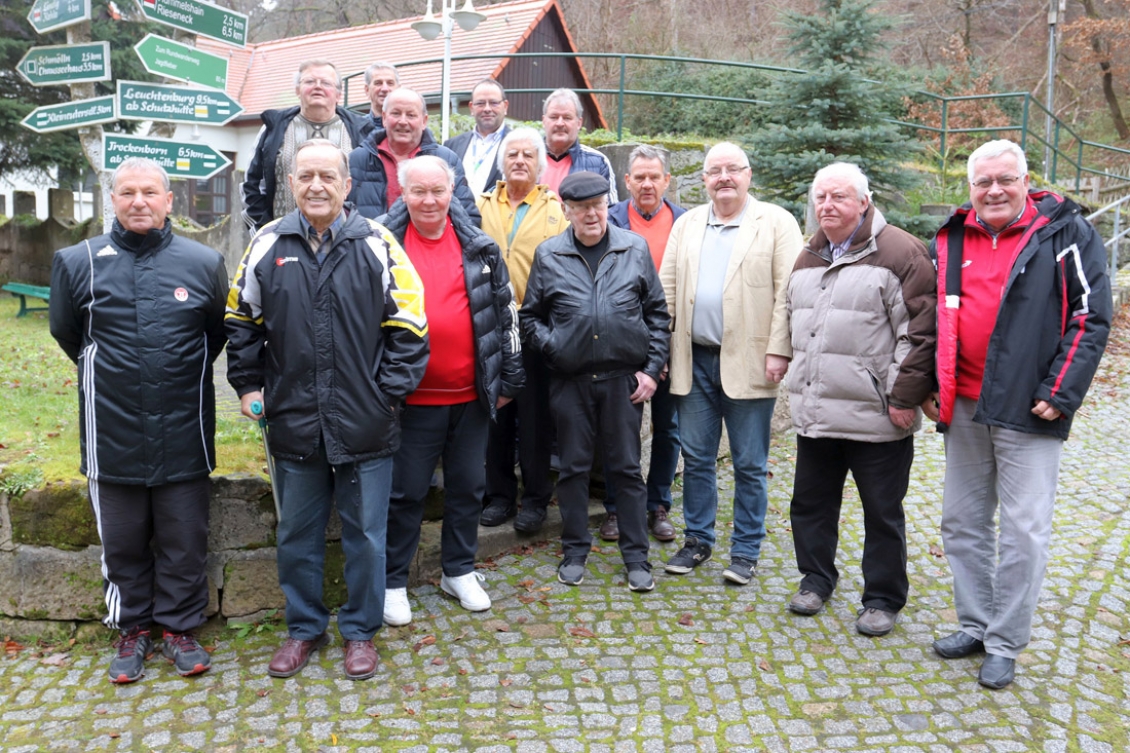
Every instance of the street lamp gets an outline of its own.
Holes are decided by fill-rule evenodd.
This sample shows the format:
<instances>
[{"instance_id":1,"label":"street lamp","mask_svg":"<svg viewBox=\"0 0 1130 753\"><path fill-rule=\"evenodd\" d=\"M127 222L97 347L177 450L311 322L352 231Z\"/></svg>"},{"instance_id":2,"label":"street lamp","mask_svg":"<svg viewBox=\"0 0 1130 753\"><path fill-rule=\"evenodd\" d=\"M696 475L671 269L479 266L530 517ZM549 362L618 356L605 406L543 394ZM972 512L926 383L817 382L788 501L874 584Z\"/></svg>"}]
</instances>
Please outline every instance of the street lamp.
<instances>
[{"instance_id":1,"label":"street lamp","mask_svg":"<svg viewBox=\"0 0 1130 753\"><path fill-rule=\"evenodd\" d=\"M466 31L473 31L487 16L474 10L472 0L466 0L461 10L456 10L456 0L439 0L441 7L441 13L438 21L433 12L432 0L428 0L427 12L421 20L413 23L411 27L424 39L428 41L435 40L442 32L445 40L442 67L442 96L441 143L447 140L449 131L450 107L450 86L451 42L454 24Z\"/></svg>"}]
</instances>

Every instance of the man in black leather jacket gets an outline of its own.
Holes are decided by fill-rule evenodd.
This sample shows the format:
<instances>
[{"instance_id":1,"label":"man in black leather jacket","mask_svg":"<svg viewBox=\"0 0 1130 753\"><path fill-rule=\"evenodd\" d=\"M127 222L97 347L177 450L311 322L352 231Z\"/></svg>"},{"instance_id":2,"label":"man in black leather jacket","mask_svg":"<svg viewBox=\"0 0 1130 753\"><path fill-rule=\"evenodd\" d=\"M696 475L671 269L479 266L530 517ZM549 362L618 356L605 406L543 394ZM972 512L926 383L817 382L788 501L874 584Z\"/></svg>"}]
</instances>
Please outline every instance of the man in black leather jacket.
<instances>
[{"instance_id":1,"label":"man in black leather jacket","mask_svg":"<svg viewBox=\"0 0 1130 753\"><path fill-rule=\"evenodd\" d=\"M654 393L669 352L669 321L664 294L645 240L634 233L607 225L609 181L593 172L577 172L563 180L559 189L572 229L538 245L520 315L526 345L541 352L551 372L550 403L557 425L560 465L557 493L563 521L562 541L564 557L558 569L559 581L575 586L582 582L592 537L587 528L589 474L597 442L602 449L605 475L613 480L618 492L621 537L619 541L631 591L646 591L655 588L647 559L646 490L640 468L640 433L643 405Z\"/></svg>"}]
</instances>

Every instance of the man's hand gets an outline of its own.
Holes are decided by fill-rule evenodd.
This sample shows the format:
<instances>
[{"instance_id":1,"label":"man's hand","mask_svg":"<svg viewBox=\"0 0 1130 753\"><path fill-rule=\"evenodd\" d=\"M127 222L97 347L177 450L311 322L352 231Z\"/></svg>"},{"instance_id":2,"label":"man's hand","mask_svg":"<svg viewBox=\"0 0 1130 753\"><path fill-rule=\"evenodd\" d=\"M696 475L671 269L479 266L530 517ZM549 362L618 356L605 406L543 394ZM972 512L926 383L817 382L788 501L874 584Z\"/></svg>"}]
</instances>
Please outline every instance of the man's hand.
<instances>
[{"instance_id":1,"label":"man's hand","mask_svg":"<svg viewBox=\"0 0 1130 753\"><path fill-rule=\"evenodd\" d=\"M655 392L657 387L657 383L652 377L641 371L639 371L634 374L637 381L637 387L630 397L632 403L637 404L645 402L650 399Z\"/></svg>"},{"instance_id":2,"label":"man's hand","mask_svg":"<svg viewBox=\"0 0 1130 753\"><path fill-rule=\"evenodd\" d=\"M1043 400L1037 400L1031 411L1034 415L1048 421L1052 421L1061 417L1061 411Z\"/></svg>"},{"instance_id":3,"label":"man's hand","mask_svg":"<svg viewBox=\"0 0 1130 753\"><path fill-rule=\"evenodd\" d=\"M263 395L261 391L254 391L246 394L241 397L241 413L245 416L253 420L258 420L265 416L265 404L263 399ZM263 408L263 412L259 414L252 413L251 406L254 401L258 401Z\"/></svg>"},{"instance_id":4,"label":"man's hand","mask_svg":"<svg viewBox=\"0 0 1130 753\"><path fill-rule=\"evenodd\" d=\"M896 426L902 429L909 429L913 424L916 410L912 408L901 408L891 405L888 410L890 421Z\"/></svg>"},{"instance_id":5,"label":"man's hand","mask_svg":"<svg viewBox=\"0 0 1130 753\"><path fill-rule=\"evenodd\" d=\"M664 364L663 368L660 374L660 381L666 381L668 377L669 371L669 362L668 364Z\"/></svg>"},{"instance_id":6,"label":"man's hand","mask_svg":"<svg viewBox=\"0 0 1130 753\"><path fill-rule=\"evenodd\" d=\"M496 410L500 410L506 405L513 401L513 397L508 397L500 396L496 402Z\"/></svg>"},{"instance_id":7,"label":"man's hand","mask_svg":"<svg viewBox=\"0 0 1130 753\"><path fill-rule=\"evenodd\" d=\"M940 419L940 414L939 393L933 392L922 402L921 407L926 417L930 420L936 422Z\"/></svg>"},{"instance_id":8,"label":"man's hand","mask_svg":"<svg viewBox=\"0 0 1130 753\"><path fill-rule=\"evenodd\" d=\"M767 354L765 358L765 378L769 383L776 384L782 381L787 371L790 359L780 356L772 354Z\"/></svg>"}]
</instances>

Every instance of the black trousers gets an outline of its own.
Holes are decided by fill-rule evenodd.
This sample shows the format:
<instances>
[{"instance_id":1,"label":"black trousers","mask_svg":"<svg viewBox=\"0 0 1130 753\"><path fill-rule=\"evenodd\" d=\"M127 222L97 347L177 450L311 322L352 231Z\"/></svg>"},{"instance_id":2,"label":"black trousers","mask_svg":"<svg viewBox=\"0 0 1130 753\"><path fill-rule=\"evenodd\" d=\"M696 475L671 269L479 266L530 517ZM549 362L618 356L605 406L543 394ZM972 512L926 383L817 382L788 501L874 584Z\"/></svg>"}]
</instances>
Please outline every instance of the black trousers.
<instances>
[{"instance_id":1,"label":"black trousers","mask_svg":"<svg viewBox=\"0 0 1130 753\"><path fill-rule=\"evenodd\" d=\"M103 549L104 592L108 613L103 621L108 627L124 630L158 624L174 632L192 631L204 623L208 598L206 569L211 482L207 476L196 480L151 487L88 480L90 498L95 514Z\"/></svg>"},{"instance_id":2,"label":"black trousers","mask_svg":"<svg viewBox=\"0 0 1130 753\"><path fill-rule=\"evenodd\" d=\"M525 387L517 397L497 412L496 422L490 426L487 448L487 466L485 504L495 503L512 505L518 500L518 484L514 463L516 448L521 471L523 491L521 499L522 507L545 509L552 498L551 457L554 432L549 403L549 373L540 354L524 346L522 356L526 377Z\"/></svg>"},{"instance_id":3,"label":"black trousers","mask_svg":"<svg viewBox=\"0 0 1130 753\"><path fill-rule=\"evenodd\" d=\"M406 405L401 415L401 444L393 459L393 479L388 511L386 588L403 588L407 586L410 565L418 547L426 497L439 459L443 460L444 502L441 535L441 563L443 573L451 578L473 572L484 487L484 456L490 414L478 399L467 403L445 406Z\"/></svg>"},{"instance_id":4,"label":"black trousers","mask_svg":"<svg viewBox=\"0 0 1130 753\"><path fill-rule=\"evenodd\" d=\"M616 486L620 534L619 547L625 564L647 561L649 544L646 526L646 486L640 469L642 404L631 404L630 396L636 388L635 376L624 376L599 381L553 378L550 387L550 404L556 421L560 462L557 495L563 521L562 544L565 557L587 557L593 540L588 528L589 480L595 450L599 445L603 451L604 473Z\"/></svg>"},{"instance_id":5,"label":"black trousers","mask_svg":"<svg viewBox=\"0 0 1130 753\"><path fill-rule=\"evenodd\" d=\"M858 488L864 514L865 539L862 562L864 581L863 606L897 613L905 606L908 590L905 518L902 503L908 487L910 469L913 459L913 437L890 442L872 443L845 439L809 438L798 435L794 490L791 506L791 523L798 568L803 576L800 587L828 598L836 587L838 576L835 560L838 544L838 532L844 485L849 469Z\"/></svg>"}]
</instances>

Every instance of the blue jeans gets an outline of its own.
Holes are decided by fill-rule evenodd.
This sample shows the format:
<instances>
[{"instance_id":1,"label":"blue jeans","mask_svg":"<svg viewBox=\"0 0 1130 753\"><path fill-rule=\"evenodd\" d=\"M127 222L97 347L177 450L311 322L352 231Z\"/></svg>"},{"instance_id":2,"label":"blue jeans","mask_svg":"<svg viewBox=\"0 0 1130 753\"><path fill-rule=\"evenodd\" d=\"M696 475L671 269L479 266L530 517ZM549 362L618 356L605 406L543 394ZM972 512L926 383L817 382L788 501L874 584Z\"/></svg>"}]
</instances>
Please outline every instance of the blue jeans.
<instances>
[{"instance_id":1,"label":"blue jeans","mask_svg":"<svg viewBox=\"0 0 1130 753\"><path fill-rule=\"evenodd\" d=\"M672 505L671 488L677 469L680 452L679 426L676 397L670 394L670 379L659 381L657 389L651 400L651 417L653 428L650 461L646 479L647 499L647 509L648 513L663 509L669 511ZM605 508L610 513L616 513L616 493L613 481L605 474L606 491Z\"/></svg>"},{"instance_id":2,"label":"blue jeans","mask_svg":"<svg viewBox=\"0 0 1130 753\"><path fill-rule=\"evenodd\" d=\"M326 630L330 613L323 602L325 530L335 498L342 525L342 544L345 556L345 577L349 600L338 612L338 628L344 640L369 640L382 625L385 590L386 550L386 525L393 464L392 456L331 466L325 455L324 444L320 442L317 453L303 462L276 458L276 480L282 516L277 529L277 561L280 585L286 598L286 619L290 637L302 640L312 640Z\"/></svg>"},{"instance_id":3,"label":"blue jeans","mask_svg":"<svg viewBox=\"0 0 1130 753\"><path fill-rule=\"evenodd\" d=\"M693 346L693 379L689 394L678 398L678 410L684 465L683 475L685 535L714 547L716 538L714 530L718 503L716 465L723 420L727 429L735 478L733 508L734 525L730 555L757 560L765 533L764 523L767 509L767 466L771 423L776 398L732 399L724 394L721 384L719 350Z\"/></svg>"}]
</instances>

